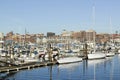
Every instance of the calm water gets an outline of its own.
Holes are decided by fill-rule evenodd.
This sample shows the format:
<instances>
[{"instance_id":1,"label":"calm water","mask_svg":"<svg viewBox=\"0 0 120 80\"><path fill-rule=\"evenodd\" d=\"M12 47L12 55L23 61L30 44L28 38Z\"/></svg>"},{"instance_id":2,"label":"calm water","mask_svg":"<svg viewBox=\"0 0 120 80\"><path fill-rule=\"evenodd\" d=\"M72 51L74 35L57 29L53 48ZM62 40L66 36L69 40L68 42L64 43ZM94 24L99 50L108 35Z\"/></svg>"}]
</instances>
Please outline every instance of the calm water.
<instances>
[{"instance_id":1,"label":"calm water","mask_svg":"<svg viewBox=\"0 0 120 80\"><path fill-rule=\"evenodd\" d=\"M44 67L40 68L36 68L29 70L25 70L17 72L13 74L11 74L3 78L5 79L2 80L120 80L120 55L115 55L114 57L110 57L105 59L97 60L91 60L85 61L85 60L82 62L69 64L61 65L57 65Z\"/></svg>"}]
</instances>

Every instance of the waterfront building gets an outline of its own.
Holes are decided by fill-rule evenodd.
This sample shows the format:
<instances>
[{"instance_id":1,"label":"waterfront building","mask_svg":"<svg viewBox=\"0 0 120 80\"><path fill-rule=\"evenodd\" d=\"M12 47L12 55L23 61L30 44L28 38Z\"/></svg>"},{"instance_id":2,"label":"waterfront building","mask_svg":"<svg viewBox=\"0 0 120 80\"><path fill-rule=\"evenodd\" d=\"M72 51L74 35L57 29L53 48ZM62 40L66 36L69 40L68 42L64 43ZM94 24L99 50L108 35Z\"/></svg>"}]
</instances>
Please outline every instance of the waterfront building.
<instances>
[{"instance_id":1,"label":"waterfront building","mask_svg":"<svg viewBox=\"0 0 120 80\"><path fill-rule=\"evenodd\" d=\"M96 42L99 43L104 43L109 42L110 38L110 35L106 33L99 33L101 34L96 34Z\"/></svg>"},{"instance_id":2,"label":"waterfront building","mask_svg":"<svg viewBox=\"0 0 120 80\"><path fill-rule=\"evenodd\" d=\"M87 31L86 32L86 38L88 42L93 42L95 37L96 40L96 32L93 30L89 30Z\"/></svg>"},{"instance_id":3,"label":"waterfront building","mask_svg":"<svg viewBox=\"0 0 120 80\"><path fill-rule=\"evenodd\" d=\"M9 41L8 40L17 42L18 43L29 43L29 42L33 43L37 43L37 39L40 39L40 43L41 45L43 41L44 43L43 39L44 40L43 38L46 38L47 39L47 43L48 41L54 43L52 42L57 43L59 42L64 43L68 41L71 42L77 41L78 42L93 42L93 41L95 37L96 43L106 43L112 41L110 40L114 40L114 42L119 42L119 36L120 36L119 34L115 34L101 33L97 34L94 30L90 30L84 31L85 30L79 31L71 31L63 30L61 34L59 35L54 35L56 34L52 32L48 32L47 35L48 36L43 36L45 35L41 33L37 34L27 34L29 33L25 34L13 33L12 31L8 33L4 36L3 32L2 34L1 32L0 35L2 35L2 39L4 38L5 41Z\"/></svg>"},{"instance_id":4,"label":"waterfront building","mask_svg":"<svg viewBox=\"0 0 120 80\"><path fill-rule=\"evenodd\" d=\"M51 37L55 36L55 33L51 32L47 32L47 37Z\"/></svg>"},{"instance_id":5,"label":"waterfront building","mask_svg":"<svg viewBox=\"0 0 120 80\"><path fill-rule=\"evenodd\" d=\"M81 42L85 42L86 40L86 32L84 31L80 31L78 32L74 32L72 35L73 39L76 40L80 41Z\"/></svg>"}]
</instances>

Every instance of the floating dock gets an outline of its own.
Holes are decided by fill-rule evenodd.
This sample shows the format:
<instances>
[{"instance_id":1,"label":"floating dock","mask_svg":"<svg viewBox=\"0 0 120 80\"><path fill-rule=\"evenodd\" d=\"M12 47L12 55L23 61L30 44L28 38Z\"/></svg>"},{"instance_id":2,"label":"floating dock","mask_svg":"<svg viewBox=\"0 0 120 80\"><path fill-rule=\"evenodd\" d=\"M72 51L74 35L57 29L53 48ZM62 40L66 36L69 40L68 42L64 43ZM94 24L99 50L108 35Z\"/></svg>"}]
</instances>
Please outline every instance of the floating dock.
<instances>
[{"instance_id":1,"label":"floating dock","mask_svg":"<svg viewBox=\"0 0 120 80\"><path fill-rule=\"evenodd\" d=\"M41 62L43 63L35 64L28 65L18 66L12 66L4 67L0 67L0 73L4 73L9 72L7 73L12 72L16 72L22 70L29 69L27 70L34 68L46 66L53 65L57 63L58 62Z\"/></svg>"}]
</instances>

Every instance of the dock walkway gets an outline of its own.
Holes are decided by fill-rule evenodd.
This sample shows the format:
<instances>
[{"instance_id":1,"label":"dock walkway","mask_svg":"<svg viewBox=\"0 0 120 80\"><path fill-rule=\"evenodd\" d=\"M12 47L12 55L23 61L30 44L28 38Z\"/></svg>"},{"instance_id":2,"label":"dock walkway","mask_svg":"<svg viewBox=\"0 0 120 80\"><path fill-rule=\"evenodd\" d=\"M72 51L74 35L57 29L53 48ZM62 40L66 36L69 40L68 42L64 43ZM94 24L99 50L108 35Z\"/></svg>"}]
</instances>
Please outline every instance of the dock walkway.
<instances>
[{"instance_id":1,"label":"dock walkway","mask_svg":"<svg viewBox=\"0 0 120 80\"><path fill-rule=\"evenodd\" d=\"M34 68L46 66L53 65L57 63L58 62L41 62L43 63L36 64L32 64L20 66L14 66L4 67L0 67L0 73L11 72L15 72L16 71L28 69L28 70Z\"/></svg>"}]
</instances>

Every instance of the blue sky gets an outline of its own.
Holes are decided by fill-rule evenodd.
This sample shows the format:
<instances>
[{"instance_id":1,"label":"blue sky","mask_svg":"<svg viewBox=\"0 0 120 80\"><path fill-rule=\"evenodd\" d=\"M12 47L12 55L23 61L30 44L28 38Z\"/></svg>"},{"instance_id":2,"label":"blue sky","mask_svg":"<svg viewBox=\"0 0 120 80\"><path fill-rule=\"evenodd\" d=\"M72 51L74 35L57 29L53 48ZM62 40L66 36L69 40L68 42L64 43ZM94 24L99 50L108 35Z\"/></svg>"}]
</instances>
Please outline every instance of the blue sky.
<instances>
[{"instance_id":1,"label":"blue sky","mask_svg":"<svg viewBox=\"0 0 120 80\"><path fill-rule=\"evenodd\" d=\"M76 31L87 30L91 29L96 30L97 33L103 33L105 32L110 33L111 31L110 25L112 28L114 33L117 29L118 30L120 31L120 4L120 0L0 0L0 28L1 26L0 32L6 33L12 31L15 33L25 34L25 27L28 33L42 33L46 34L48 32L54 32L57 34L61 34L62 30L65 29L69 31ZM95 6L95 16L94 14L95 20L95 25L93 26L94 19L93 18L93 6ZM110 15L111 16L111 26L110 24Z\"/></svg>"}]
</instances>

